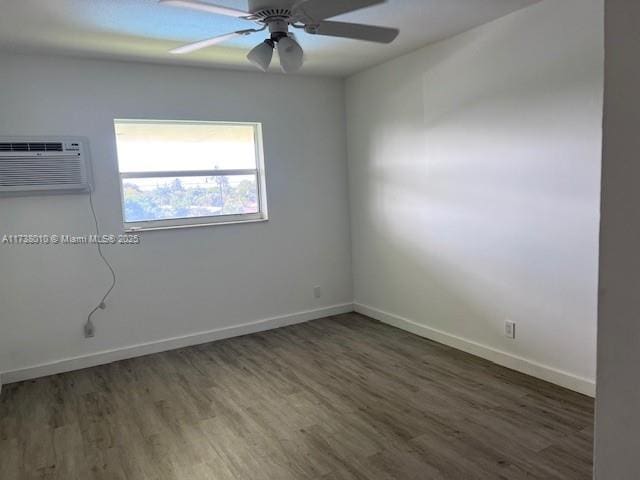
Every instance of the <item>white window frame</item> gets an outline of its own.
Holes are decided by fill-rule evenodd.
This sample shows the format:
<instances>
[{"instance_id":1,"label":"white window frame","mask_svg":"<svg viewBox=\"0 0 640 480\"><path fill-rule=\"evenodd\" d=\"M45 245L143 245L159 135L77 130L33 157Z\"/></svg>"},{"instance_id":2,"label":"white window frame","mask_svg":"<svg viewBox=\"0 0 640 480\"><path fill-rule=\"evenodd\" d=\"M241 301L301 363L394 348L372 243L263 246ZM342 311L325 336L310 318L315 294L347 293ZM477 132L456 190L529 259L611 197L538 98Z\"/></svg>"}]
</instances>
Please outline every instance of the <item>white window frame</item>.
<instances>
[{"instance_id":1,"label":"white window frame","mask_svg":"<svg viewBox=\"0 0 640 480\"><path fill-rule=\"evenodd\" d=\"M172 124L209 125L240 126L252 126L254 130L254 136L256 165L255 169L175 171L121 172L118 158L118 172L120 179L120 187L121 207L124 232L134 232L173 229L258 222L268 221L268 215L266 193L266 178L264 164L262 133L262 124L258 122L191 121L179 120L118 119L114 119L114 127L118 122ZM232 175L248 175L255 176L257 180L258 213L175 218L169 219L127 222L125 216L124 180L136 178L187 177L202 177L229 176Z\"/></svg>"}]
</instances>

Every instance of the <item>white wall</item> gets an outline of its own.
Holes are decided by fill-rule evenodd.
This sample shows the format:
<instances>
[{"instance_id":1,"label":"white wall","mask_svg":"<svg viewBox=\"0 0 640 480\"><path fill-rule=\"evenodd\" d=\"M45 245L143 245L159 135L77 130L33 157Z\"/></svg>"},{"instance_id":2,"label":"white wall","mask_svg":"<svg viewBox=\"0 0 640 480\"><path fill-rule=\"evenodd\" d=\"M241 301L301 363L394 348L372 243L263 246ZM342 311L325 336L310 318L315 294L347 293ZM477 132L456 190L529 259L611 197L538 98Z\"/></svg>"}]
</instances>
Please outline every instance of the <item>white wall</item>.
<instances>
[{"instance_id":1,"label":"white wall","mask_svg":"<svg viewBox=\"0 0 640 480\"><path fill-rule=\"evenodd\" d=\"M640 476L640 463L637 456L640 449L640 299L640 218L638 214L640 203L640 164L638 160L640 149L640 97L637 92L640 81L640 64L638 60L640 41L638 30L640 23L640 3L623 0L606 0L606 79L605 98L600 275L600 295L598 329L598 380L596 412L595 464L596 480L637 480Z\"/></svg>"},{"instance_id":2,"label":"white wall","mask_svg":"<svg viewBox=\"0 0 640 480\"><path fill-rule=\"evenodd\" d=\"M347 86L347 113L355 298L360 310L381 319L513 367L587 393L593 393L596 359L596 322L603 57L603 0L548 0L471 31L397 59L348 79ZM509 340L502 335L506 318L517 321L517 340Z\"/></svg>"},{"instance_id":3,"label":"white wall","mask_svg":"<svg viewBox=\"0 0 640 480\"><path fill-rule=\"evenodd\" d=\"M139 247L109 246L104 251L118 273L118 283L105 311L96 313L97 337L85 341L82 327L88 312L102 296L111 279L93 247L0 246L0 371L9 372L74 357L302 312L352 302L343 85L342 80L233 72L149 65L0 54L0 135L80 135L90 138L96 183L95 204L104 234L122 232L113 118L142 118L253 121L263 122L270 220L266 223L163 231L144 233ZM87 234L93 231L87 196L0 198L0 233L54 233ZM323 297L316 301L312 291L315 285L323 286ZM5 382L22 374L5 375Z\"/></svg>"}]
</instances>

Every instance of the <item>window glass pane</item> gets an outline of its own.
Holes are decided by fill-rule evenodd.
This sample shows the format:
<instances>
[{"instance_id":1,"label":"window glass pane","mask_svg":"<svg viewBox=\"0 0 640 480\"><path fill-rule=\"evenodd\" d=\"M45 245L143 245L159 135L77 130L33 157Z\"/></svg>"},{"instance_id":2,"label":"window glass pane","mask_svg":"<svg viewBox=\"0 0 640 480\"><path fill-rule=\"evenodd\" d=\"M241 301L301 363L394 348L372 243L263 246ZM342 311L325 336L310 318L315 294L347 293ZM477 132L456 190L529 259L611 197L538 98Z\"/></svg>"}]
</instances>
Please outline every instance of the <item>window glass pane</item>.
<instances>
[{"instance_id":1,"label":"window glass pane","mask_svg":"<svg viewBox=\"0 0 640 480\"><path fill-rule=\"evenodd\" d=\"M123 179L125 222L130 222L216 216L258 213L259 209L257 180L255 175L234 175L229 176L195 177L172 177Z\"/></svg>"},{"instance_id":2,"label":"window glass pane","mask_svg":"<svg viewBox=\"0 0 640 480\"><path fill-rule=\"evenodd\" d=\"M234 125L209 123L115 120L115 128L120 172L177 171L189 171L223 169L256 169L256 158L255 131L253 125Z\"/></svg>"}]
</instances>

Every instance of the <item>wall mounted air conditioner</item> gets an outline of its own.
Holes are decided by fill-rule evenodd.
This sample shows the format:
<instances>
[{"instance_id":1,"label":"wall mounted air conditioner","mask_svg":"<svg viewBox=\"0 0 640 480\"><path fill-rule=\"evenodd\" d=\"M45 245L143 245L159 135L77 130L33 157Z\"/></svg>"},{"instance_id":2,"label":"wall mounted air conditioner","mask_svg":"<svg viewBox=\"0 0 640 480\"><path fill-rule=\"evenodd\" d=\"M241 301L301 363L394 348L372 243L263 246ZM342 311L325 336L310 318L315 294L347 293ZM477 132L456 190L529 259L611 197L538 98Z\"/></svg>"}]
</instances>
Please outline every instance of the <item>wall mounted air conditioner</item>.
<instances>
[{"instance_id":1,"label":"wall mounted air conditioner","mask_svg":"<svg viewBox=\"0 0 640 480\"><path fill-rule=\"evenodd\" d=\"M72 137L0 137L0 195L34 195L89 192L92 188L92 181L89 154L88 141L82 138Z\"/></svg>"}]
</instances>

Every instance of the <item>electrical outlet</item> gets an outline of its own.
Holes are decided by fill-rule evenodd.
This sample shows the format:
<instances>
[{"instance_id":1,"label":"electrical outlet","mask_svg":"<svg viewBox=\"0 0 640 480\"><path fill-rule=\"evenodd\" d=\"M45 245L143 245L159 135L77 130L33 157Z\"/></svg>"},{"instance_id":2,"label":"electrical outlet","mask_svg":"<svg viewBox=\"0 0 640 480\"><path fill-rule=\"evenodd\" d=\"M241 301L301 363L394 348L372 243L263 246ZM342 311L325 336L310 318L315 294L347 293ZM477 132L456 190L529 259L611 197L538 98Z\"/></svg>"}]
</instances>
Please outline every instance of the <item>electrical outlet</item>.
<instances>
[{"instance_id":1,"label":"electrical outlet","mask_svg":"<svg viewBox=\"0 0 640 480\"><path fill-rule=\"evenodd\" d=\"M515 322L509 320L505 320L505 328L504 332L506 337L511 339L515 339L516 331L516 326Z\"/></svg>"},{"instance_id":2,"label":"electrical outlet","mask_svg":"<svg viewBox=\"0 0 640 480\"><path fill-rule=\"evenodd\" d=\"M92 322L88 321L84 326L84 330L85 338L91 338L95 337L95 328Z\"/></svg>"},{"instance_id":3,"label":"electrical outlet","mask_svg":"<svg viewBox=\"0 0 640 480\"><path fill-rule=\"evenodd\" d=\"M322 297L322 288L319 286L315 286L313 289L314 297L318 299Z\"/></svg>"}]
</instances>

